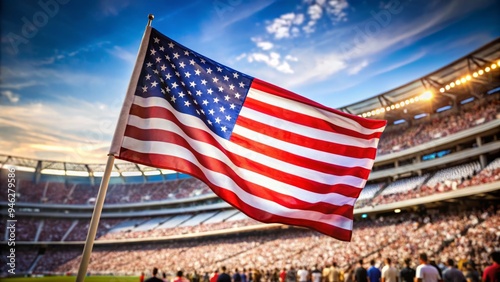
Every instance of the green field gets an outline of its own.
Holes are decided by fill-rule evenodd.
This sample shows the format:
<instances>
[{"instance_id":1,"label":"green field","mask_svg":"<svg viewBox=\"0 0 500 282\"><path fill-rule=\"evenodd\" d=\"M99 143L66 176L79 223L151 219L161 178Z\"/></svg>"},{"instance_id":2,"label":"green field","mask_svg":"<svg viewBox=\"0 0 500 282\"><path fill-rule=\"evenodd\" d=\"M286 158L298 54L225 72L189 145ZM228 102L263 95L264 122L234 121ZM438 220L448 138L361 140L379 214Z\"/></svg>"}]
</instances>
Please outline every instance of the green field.
<instances>
[{"instance_id":1,"label":"green field","mask_svg":"<svg viewBox=\"0 0 500 282\"><path fill-rule=\"evenodd\" d=\"M24 278L5 278L1 281L12 282L73 282L76 280L76 276L55 276L51 277L46 277ZM134 276L130 276L132 277L126 276L90 276L85 278L84 282L138 282L140 277Z\"/></svg>"}]
</instances>

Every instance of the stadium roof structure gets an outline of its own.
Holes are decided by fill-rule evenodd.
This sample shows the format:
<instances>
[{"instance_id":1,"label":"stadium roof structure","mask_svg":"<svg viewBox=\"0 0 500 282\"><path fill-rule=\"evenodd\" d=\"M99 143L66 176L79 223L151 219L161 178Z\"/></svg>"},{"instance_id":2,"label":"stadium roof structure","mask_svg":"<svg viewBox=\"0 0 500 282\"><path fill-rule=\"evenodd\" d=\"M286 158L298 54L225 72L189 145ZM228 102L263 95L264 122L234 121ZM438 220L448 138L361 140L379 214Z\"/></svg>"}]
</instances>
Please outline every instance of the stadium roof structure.
<instances>
[{"instance_id":1,"label":"stadium roof structure","mask_svg":"<svg viewBox=\"0 0 500 282\"><path fill-rule=\"evenodd\" d=\"M370 118L385 119L391 124L400 119L411 120L417 115L425 113L435 113L444 107L454 107L463 101L469 101L476 98L480 98L493 92L499 91L500 83L500 37L485 45L465 56L427 75L399 87L364 100L339 108L344 112Z\"/></svg>"}]
</instances>

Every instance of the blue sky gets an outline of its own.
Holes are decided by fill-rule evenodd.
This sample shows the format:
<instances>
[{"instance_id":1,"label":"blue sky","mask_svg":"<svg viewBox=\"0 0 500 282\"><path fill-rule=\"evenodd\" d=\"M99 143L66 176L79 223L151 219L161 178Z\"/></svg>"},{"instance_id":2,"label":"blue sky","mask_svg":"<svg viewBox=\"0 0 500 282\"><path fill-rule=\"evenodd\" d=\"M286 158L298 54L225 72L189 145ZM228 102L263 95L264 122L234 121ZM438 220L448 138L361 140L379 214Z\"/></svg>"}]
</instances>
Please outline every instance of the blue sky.
<instances>
[{"instance_id":1,"label":"blue sky","mask_svg":"<svg viewBox=\"0 0 500 282\"><path fill-rule=\"evenodd\" d=\"M266 1L222 0L211 1L53 0L1 1L0 132L0 153L26 157L73 162L104 163L149 12L155 15L153 26L166 35L200 53L240 71L283 87L331 107L338 108L392 89L433 71L500 36L499 2L494 0L419 1L415 0L363 1L338 0Z\"/></svg>"}]
</instances>

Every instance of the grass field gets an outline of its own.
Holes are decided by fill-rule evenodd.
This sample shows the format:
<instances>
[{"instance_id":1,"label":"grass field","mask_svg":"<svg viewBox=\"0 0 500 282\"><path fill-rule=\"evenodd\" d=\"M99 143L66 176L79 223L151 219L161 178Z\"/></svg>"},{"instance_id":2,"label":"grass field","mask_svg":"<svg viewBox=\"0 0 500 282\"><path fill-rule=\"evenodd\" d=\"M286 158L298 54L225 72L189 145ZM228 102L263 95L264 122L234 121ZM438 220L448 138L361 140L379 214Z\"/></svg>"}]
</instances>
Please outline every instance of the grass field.
<instances>
[{"instance_id":1,"label":"grass field","mask_svg":"<svg viewBox=\"0 0 500 282\"><path fill-rule=\"evenodd\" d=\"M3 278L2 281L11 282L73 282L76 280L76 276L55 276L53 277L45 277L23 278ZM138 282L140 277L134 276L128 277L128 276L90 276L85 278L85 282Z\"/></svg>"}]
</instances>

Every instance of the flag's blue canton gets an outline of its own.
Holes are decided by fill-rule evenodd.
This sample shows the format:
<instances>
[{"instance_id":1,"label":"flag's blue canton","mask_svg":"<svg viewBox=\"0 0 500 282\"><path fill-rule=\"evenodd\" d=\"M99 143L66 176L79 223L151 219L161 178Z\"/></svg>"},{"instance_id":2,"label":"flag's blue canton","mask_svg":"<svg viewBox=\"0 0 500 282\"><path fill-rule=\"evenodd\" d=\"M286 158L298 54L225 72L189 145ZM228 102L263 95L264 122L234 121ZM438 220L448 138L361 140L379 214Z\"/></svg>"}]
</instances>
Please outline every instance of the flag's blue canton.
<instances>
[{"instance_id":1,"label":"flag's blue canton","mask_svg":"<svg viewBox=\"0 0 500 282\"><path fill-rule=\"evenodd\" d=\"M183 46L152 29L147 52L135 94L144 97L149 97L153 96L165 98L177 111L199 117L213 132L225 139L229 139L238 115L241 109L253 78L249 76L220 64L201 55Z\"/></svg>"}]
</instances>

